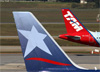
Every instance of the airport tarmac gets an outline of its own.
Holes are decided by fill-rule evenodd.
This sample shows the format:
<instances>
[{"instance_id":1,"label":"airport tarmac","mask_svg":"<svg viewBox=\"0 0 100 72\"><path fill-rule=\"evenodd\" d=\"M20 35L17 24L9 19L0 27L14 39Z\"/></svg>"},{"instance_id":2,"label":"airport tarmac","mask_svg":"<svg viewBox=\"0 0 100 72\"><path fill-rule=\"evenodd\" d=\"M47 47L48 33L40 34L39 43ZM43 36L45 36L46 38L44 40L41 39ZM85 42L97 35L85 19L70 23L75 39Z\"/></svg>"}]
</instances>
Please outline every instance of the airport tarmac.
<instances>
[{"instance_id":1,"label":"airport tarmac","mask_svg":"<svg viewBox=\"0 0 100 72\"><path fill-rule=\"evenodd\" d=\"M16 53L18 54L10 53L12 54L5 53L1 53L0 56L0 72L25 72L26 70L23 58L22 53ZM90 69L94 69L96 66L98 70L99 68L100 70L100 56L98 55L84 54L69 54L68 52L68 55L72 60L73 61L80 66L86 68Z\"/></svg>"},{"instance_id":2,"label":"airport tarmac","mask_svg":"<svg viewBox=\"0 0 100 72\"><path fill-rule=\"evenodd\" d=\"M91 52L92 50L99 49L100 51L100 48L96 47L88 46L80 46L82 47L78 46L61 46L61 47L64 51L71 52ZM17 52L21 52L21 46L0 46L0 53L3 52L1 53L8 52L14 52L12 53Z\"/></svg>"},{"instance_id":3,"label":"airport tarmac","mask_svg":"<svg viewBox=\"0 0 100 72\"><path fill-rule=\"evenodd\" d=\"M3 53L0 53L0 72L26 72L26 70L23 58L21 51L21 47L19 46L0 46L0 51ZM93 55L88 53L67 53L68 55L72 60L74 62L80 66L86 68L90 69L94 69L96 66L98 70L99 68L100 70L100 55L98 54ZM95 49L97 47L89 47L91 46L85 47L80 47L82 48L78 47L75 47L69 46L67 47L63 47L61 48L65 51L85 51L83 52L88 51L90 51ZM7 52L9 53L6 53Z\"/></svg>"}]
</instances>

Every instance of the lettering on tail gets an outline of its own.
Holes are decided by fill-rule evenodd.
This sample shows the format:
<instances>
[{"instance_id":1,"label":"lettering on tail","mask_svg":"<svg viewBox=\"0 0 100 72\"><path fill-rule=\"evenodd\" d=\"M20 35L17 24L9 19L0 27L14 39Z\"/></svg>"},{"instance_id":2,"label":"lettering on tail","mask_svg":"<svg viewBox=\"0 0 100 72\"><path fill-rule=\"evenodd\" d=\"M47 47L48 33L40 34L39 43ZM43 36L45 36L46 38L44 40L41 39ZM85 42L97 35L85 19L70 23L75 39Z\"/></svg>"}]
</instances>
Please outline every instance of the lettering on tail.
<instances>
[{"instance_id":1,"label":"lettering on tail","mask_svg":"<svg viewBox=\"0 0 100 72\"><path fill-rule=\"evenodd\" d=\"M69 20L71 22L69 22L72 26L77 32L83 29L82 25L81 27L80 24L74 17L70 12L71 11L67 11L67 14L63 16L67 19L65 20Z\"/></svg>"}]
</instances>

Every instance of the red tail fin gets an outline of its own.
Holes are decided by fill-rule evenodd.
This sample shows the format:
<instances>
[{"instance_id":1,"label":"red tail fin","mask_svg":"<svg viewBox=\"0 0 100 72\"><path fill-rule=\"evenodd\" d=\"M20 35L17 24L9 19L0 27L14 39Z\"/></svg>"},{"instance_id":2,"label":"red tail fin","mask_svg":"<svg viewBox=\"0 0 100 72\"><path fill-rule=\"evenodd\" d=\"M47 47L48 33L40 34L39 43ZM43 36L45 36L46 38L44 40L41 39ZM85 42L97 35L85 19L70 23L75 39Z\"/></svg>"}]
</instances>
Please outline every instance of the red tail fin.
<instances>
[{"instance_id":1,"label":"red tail fin","mask_svg":"<svg viewBox=\"0 0 100 72\"><path fill-rule=\"evenodd\" d=\"M73 14L69 9L62 9L62 11L65 23L66 27L67 33L72 33L82 31L86 31L86 30L83 26Z\"/></svg>"}]
</instances>

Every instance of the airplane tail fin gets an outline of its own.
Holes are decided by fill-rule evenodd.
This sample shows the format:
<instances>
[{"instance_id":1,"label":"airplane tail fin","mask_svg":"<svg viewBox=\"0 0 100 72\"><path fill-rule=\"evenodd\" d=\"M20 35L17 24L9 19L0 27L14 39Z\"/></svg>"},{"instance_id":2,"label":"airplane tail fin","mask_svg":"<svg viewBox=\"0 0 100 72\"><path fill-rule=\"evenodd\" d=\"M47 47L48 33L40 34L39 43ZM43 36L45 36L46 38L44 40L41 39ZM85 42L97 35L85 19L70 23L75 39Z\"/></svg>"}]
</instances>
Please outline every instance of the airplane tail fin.
<instances>
[{"instance_id":1,"label":"airplane tail fin","mask_svg":"<svg viewBox=\"0 0 100 72\"><path fill-rule=\"evenodd\" d=\"M83 25L76 17L70 10L71 9L62 9L62 12L65 24L67 32L68 33L72 33L82 31L87 31L85 27Z\"/></svg>"},{"instance_id":2,"label":"airplane tail fin","mask_svg":"<svg viewBox=\"0 0 100 72\"><path fill-rule=\"evenodd\" d=\"M47 71L60 72L58 71L63 72L61 71L65 72L65 71L74 69L76 70L78 68L82 68L78 66L65 54L65 53L54 40L50 35L40 23L36 18L31 12L13 12L14 17L18 33L23 54L26 67L27 71L30 72L36 72Z\"/></svg>"}]
</instances>

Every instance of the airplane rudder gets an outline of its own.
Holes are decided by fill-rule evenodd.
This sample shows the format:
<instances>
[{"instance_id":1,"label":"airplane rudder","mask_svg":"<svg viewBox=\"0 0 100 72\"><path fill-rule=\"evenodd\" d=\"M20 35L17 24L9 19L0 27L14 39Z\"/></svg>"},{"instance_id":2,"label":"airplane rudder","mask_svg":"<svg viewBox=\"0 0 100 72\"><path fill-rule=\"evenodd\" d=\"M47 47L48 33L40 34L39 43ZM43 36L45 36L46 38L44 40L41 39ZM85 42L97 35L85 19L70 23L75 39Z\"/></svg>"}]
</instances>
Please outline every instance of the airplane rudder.
<instances>
[{"instance_id":1,"label":"airplane rudder","mask_svg":"<svg viewBox=\"0 0 100 72\"><path fill-rule=\"evenodd\" d=\"M78 32L84 30L86 30L86 28L84 28L83 24L79 21L77 17L72 13L70 9L62 9L62 11L64 19L67 32L70 33Z\"/></svg>"},{"instance_id":2,"label":"airplane rudder","mask_svg":"<svg viewBox=\"0 0 100 72\"><path fill-rule=\"evenodd\" d=\"M68 16L69 14L68 13L70 13L70 10L69 9L62 9L63 18L65 23L66 31L67 31L67 33L74 33L75 31L71 24L70 24L71 23L70 18L67 18L71 16ZM70 15L71 15L71 14Z\"/></svg>"}]
</instances>

